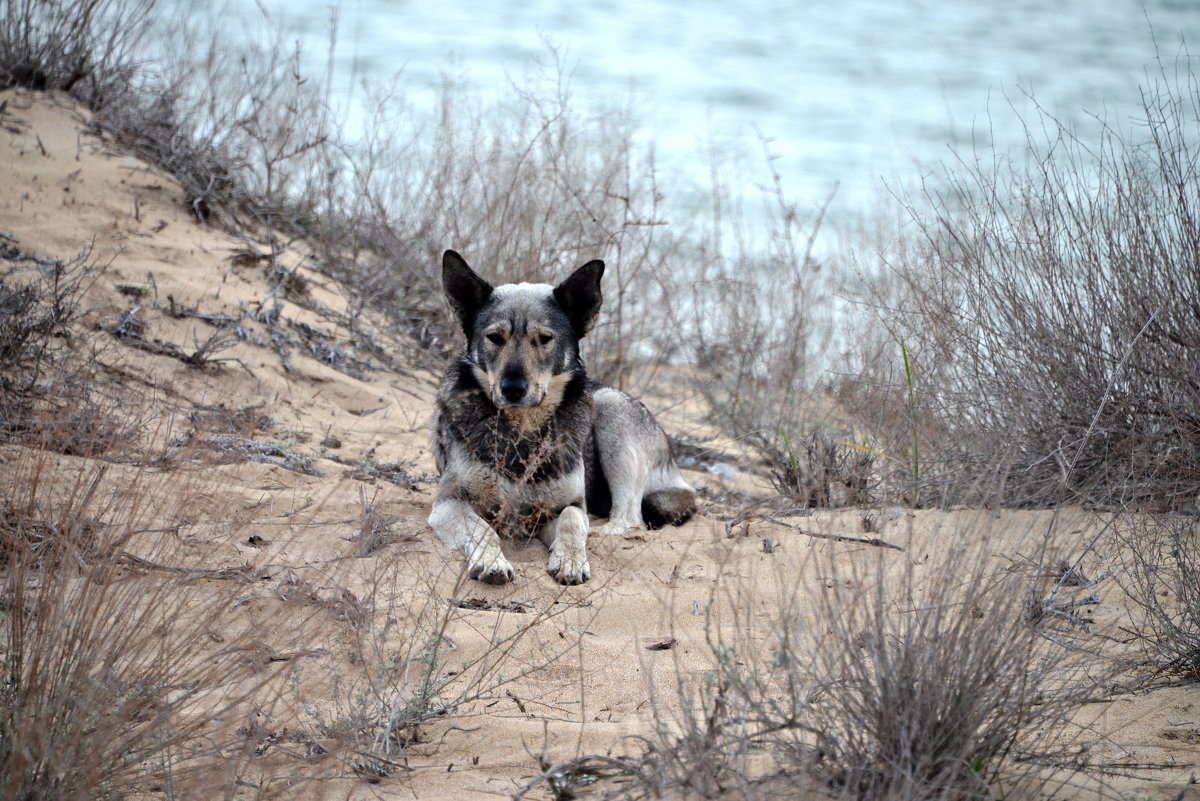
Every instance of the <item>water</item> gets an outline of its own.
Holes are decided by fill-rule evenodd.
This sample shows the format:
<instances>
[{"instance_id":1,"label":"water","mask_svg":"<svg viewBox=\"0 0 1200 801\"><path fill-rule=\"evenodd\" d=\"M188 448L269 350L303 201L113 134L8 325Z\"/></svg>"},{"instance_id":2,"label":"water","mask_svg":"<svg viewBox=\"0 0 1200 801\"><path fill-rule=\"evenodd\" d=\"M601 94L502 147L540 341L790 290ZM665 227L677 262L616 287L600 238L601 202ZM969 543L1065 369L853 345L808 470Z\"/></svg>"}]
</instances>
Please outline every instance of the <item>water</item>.
<instances>
[{"instance_id":1,"label":"water","mask_svg":"<svg viewBox=\"0 0 1200 801\"><path fill-rule=\"evenodd\" d=\"M641 142L655 147L668 195L680 199L707 188L712 148L746 167L740 190L750 194L766 177L763 137L789 196L803 208L817 208L836 187L830 215L837 229L890 192L937 173L937 165L979 147L1010 151L1025 142L1021 121L1035 118L1030 92L1039 105L1089 138L1097 128L1097 117L1120 130L1129 130L1140 114L1139 89L1160 58L1172 73L1184 40L1200 49L1200 2L1193 0L897 0L728 1L628 0L488 2L477 0L344 0L333 8L324 0L234 0L226 14L252 35L266 17L293 30L317 61L327 52L331 17L339 24L333 86L353 125L364 79L383 85L397 77L410 102L431 107L444 74L464 77L485 99L504 96L554 44L573 71L573 97L587 108L629 107L641 124Z\"/></svg>"}]
</instances>

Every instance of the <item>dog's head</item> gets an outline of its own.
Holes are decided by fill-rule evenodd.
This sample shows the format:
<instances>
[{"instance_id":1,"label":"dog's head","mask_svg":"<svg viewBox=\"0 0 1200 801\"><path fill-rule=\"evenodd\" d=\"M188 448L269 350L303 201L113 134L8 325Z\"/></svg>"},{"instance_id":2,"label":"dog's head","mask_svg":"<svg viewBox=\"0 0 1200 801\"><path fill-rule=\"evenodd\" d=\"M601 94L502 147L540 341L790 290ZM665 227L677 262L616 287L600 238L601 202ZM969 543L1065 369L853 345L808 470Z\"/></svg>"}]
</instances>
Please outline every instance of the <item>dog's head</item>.
<instances>
[{"instance_id":1,"label":"dog's head","mask_svg":"<svg viewBox=\"0 0 1200 801\"><path fill-rule=\"evenodd\" d=\"M443 281L446 297L457 316L467 339L466 357L477 380L497 409L553 409L559 402L567 383L584 372L579 353L579 340L585 336L597 318L602 299L600 284L605 264L598 260L588 262L557 286L522 283L494 287L478 276L454 250L447 250L443 259Z\"/></svg>"}]
</instances>

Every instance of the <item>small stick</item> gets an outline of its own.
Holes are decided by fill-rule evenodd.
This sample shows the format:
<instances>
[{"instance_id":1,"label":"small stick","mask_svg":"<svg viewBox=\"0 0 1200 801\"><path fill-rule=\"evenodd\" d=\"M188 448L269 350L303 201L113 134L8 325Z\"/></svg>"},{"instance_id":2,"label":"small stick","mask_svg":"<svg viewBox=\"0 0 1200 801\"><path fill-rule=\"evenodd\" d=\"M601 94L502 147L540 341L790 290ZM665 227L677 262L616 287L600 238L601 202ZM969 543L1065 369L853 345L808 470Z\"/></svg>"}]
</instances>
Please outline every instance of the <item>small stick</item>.
<instances>
[{"instance_id":1,"label":"small stick","mask_svg":"<svg viewBox=\"0 0 1200 801\"><path fill-rule=\"evenodd\" d=\"M254 570L249 564L238 567L212 568L189 568L162 564L150 561L127 552L121 552L118 557L118 562L146 569L187 574L189 579L201 578L224 579L236 578L247 579L254 577Z\"/></svg>"},{"instance_id":2,"label":"small stick","mask_svg":"<svg viewBox=\"0 0 1200 801\"><path fill-rule=\"evenodd\" d=\"M777 524L793 530L801 534L814 538L831 540L841 542L851 542L901 551L906 551L903 547L890 543L879 538L865 538L847 535L828 534L810 531L804 529L798 526L784 522L768 516L758 516L763 520Z\"/></svg>"}]
</instances>

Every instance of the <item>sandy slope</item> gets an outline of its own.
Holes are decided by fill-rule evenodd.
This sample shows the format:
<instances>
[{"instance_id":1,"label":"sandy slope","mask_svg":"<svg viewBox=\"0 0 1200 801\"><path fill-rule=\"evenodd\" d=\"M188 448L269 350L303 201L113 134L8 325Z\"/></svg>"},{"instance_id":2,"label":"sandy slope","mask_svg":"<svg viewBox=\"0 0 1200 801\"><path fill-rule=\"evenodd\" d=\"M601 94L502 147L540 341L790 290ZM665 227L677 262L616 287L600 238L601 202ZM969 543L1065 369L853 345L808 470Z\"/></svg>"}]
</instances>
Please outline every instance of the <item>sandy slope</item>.
<instances>
[{"instance_id":1,"label":"sandy slope","mask_svg":"<svg viewBox=\"0 0 1200 801\"><path fill-rule=\"evenodd\" d=\"M116 151L85 130L86 115L63 100L9 91L0 95L0 230L27 255L67 260L90 249L90 260L109 264L89 291L75 351L93 353L98 364L97 392L109 413L127 421L122 442L98 458L113 460L101 485L139 499L122 508L147 531L124 546L132 557L127 581L155 583L166 566L195 569L199 605L229 606L208 634L259 654L257 677L272 676L252 713L245 705L212 723L242 732L243 749L228 756L246 797L337 797L488 798L509 796L540 772L538 762L603 752L625 735L647 735L680 712L676 677L701 681L713 658L705 637L714 630L732 632L746 649L769 646L778 610L796 596L814 642L828 629L805 594L884 560L886 570L937 574L948 543L975 536L989 558L1038 559L1045 530L1056 531L1043 562L1073 557L1098 524L1085 514L1007 513L879 511L876 536L904 546L900 551L812 537L803 532L865 537L860 512L828 512L776 522L757 519L727 528L719 505L682 528L592 541L593 581L578 588L560 588L544 573L545 549L538 543L511 546L517 580L499 589L460 578L460 559L447 554L424 523L434 488L427 439L435 376L402 363L387 365L344 326L345 297L292 249L282 257L303 288L279 299L286 360L256 315L272 290L261 243L196 223L175 181ZM1119 791L1157 798L1174 797L1194 767L1200 740L1200 690L1180 687L1103 699L1089 713L1091 754L1125 762L1176 762L1179 768L1110 780ZM365 685L363 675L390 687L419 672L429 642L441 642L438 670L454 690L476 695L450 719L433 721L409 750L406 769L373 785L353 776L332 780ZM0 449L0 474L15 497L33 472L55 477L61 494L96 461L8 444ZM203 370L183 359L218 328L198 315L228 315L241 328L241 339ZM675 432L704 430L686 396L648 398ZM1098 584L1097 628L1117 636L1123 620L1114 581ZM370 513L387 525L382 546L367 553L359 536ZM204 797L216 773L179 779L187 797ZM124 315L143 324L138 341L110 333ZM1116 563L1092 555L1084 570L1097 577ZM711 474L689 471L689 479L720 489ZM239 580L210 572L249 565ZM1065 795L1092 798L1096 786L1088 784ZM150 454L154 461L115 459L128 453ZM366 332L387 343L381 326ZM637 751L628 740L617 751Z\"/></svg>"}]
</instances>

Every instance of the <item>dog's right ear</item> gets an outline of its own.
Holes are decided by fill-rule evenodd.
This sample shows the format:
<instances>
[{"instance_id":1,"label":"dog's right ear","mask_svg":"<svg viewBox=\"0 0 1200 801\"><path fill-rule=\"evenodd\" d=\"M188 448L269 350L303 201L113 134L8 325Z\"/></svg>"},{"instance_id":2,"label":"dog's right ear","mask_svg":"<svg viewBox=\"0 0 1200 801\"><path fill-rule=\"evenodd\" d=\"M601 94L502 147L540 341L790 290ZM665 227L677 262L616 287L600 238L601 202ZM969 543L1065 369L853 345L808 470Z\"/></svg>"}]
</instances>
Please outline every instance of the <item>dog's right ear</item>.
<instances>
[{"instance_id":1,"label":"dog's right ear","mask_svg":"<svg viewBox=\"0 0 1200 801\"><path fill-rule=\"evenodd\" d=\"M446 250L443 257L443 284L446 297L458 318L462 327L468 338L478 312L491 296L493 287L477 275L459 254L453 250Z\"/></svg>"}]
</instances>

